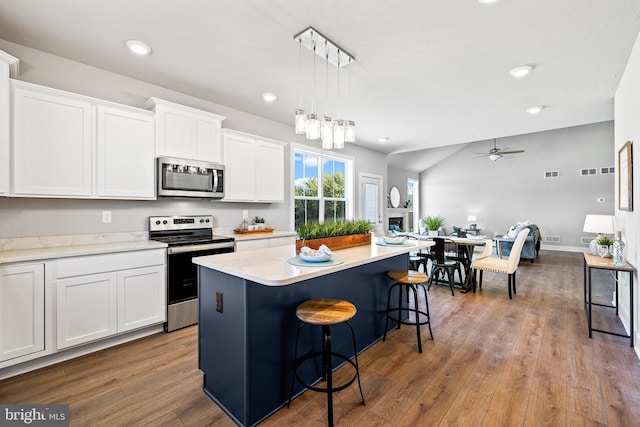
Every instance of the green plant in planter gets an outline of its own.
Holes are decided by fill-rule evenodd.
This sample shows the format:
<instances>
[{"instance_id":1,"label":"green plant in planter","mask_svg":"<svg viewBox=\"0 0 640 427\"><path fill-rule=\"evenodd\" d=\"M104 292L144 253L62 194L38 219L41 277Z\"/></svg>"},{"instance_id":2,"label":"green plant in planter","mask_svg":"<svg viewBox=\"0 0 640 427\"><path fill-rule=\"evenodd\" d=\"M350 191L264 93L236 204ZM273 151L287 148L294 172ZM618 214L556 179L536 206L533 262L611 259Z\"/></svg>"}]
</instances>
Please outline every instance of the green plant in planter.
<instances>
[{"instance_id":1,"label":"green plant in planter","mask_svg":"<svg viewBox=\"0 0 640 427\"><path fill-rule=\"evenodd\" d=\"M423 223L427 228L428 230L435 231L439 229L445 222L445 218L441 216L426 216L421 219Z\"/></svg>"},{"instance_id":2,"label":"green plant in planter","mask_svg":"<svg viewBox=\"0 0 640 427\"><path fill-rule=\"evenodd\" d=\"M614 242L615 241L607 236L603 235L601 236L600 236L596 239L596 243L599 245L604 245L609 246L613 244Z\"/></svg>"},{"instance_id":3,"label":"green plant in planter","mask_svg":"<svg viewBox=\"0 0 640 427\"><path fill-rule=\"evenodd\" d=\"M317 223L309 223L301 225L297 231L299 239L306 240L357 234L365 234L372 230L372 226L366 220L346 220L344 221Z\"/></svg>"}]
</instances>

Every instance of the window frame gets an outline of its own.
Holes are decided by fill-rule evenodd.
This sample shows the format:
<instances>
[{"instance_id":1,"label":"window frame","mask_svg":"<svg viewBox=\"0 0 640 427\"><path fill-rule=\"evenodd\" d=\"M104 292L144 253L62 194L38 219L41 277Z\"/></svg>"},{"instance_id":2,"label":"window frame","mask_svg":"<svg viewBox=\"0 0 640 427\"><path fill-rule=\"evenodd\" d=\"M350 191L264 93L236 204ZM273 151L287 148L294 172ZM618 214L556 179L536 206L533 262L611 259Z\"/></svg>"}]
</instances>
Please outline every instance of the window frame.
<instances>
[{"instance_id":1,"label":"window frame","mask_svg":"<svg viewBox=\"0 0 640 427\"><path fill-rule=\"evenodd\" d=\"M317 199L319 202L320 221L323 222L324 202L334 200L343 200L330 197L325 198L322 192L323 160L328 159L337 160L345 163L345 219L354 219L354 205L353 200L354 196L355 164L355 157L302 144L292 142L290 153L290 174L291 178L290 189L290 229L295 230L295 203L297 198L295 194L295 155L298 153L314 155L319 157L319 162L318 166L319 174L318 181L319 194ZM301 199L316 200L314 197L301 197Z\"/></svg>"}]
</instances>

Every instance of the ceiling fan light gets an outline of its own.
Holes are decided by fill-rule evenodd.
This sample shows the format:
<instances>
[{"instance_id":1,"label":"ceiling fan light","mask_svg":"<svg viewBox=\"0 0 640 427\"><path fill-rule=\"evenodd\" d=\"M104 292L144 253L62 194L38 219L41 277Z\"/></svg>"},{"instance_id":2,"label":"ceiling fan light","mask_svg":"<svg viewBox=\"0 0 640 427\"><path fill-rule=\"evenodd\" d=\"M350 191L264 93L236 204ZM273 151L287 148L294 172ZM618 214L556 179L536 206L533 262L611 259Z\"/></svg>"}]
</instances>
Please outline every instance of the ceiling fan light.
<instances>
[{"instance_id":1,"label":"ceiling fan light","mask_svg":"<svg viewBox=\"0 0 640 427\"><path fill-rule=\"evenodd\" d=\"M513 69L510 71L510 75L515 78L521 78L526 76L533 70L533 66L529 65L524 65L526 66L521 66Z\"/></svg>"},{"instance_id":2,"label":"ceiling fan light","mask_svg":"<svg viewBox=\"0 0 640 427\"><path fill-rule=\"evenodd\" d=\"M497 154L491 154L488 156L490 160L495 161L502 157L501 155Z\"/></svg>"}]
</instances>

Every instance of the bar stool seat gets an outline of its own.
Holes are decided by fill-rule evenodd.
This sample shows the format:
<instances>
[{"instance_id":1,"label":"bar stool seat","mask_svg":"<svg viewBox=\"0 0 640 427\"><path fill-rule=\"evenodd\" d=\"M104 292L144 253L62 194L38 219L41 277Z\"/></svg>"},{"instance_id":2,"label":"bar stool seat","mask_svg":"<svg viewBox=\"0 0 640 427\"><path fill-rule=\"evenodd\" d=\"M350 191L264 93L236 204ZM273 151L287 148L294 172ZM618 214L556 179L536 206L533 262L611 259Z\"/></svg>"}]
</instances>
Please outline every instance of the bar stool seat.
<instances>
[{"instance_id":1,"label":"bar stool seat","mask_svg":"<svg viewBox=\"0 0 640 427\"><path fill-rule=\"evenodd\" d=\"M412 270L395 270L387 272L387 276L396 282L389 288L388 295L386 317L383 339L385 341L388 328L388 324L389 320L397 322L399 330L402 324L409 325L415 325L416 329L419 353L422 353L422 345L420 333L420 326L427 324L429 328L431 339L433 339L430 320L427 291L424 285L429 281L429 277L425 274ZM402 301L403 289L406 294L407 303L409 299L409 291L413 292L414 304L413 308L402 306ZM422 288L425 300L426 310L422 311L419 307L417 287ZM394 288L398 287L398 306L394 308L390 307L391 295ZM415 321L402 320L402 311L415 314ZM425 320L420 320L421 314ZM397 311L397 318L394 315Z\"/></svg>"},{"instance_id":2,"label":"bar stool seat","mask_svg":"<svg viewBox=\"0 0 640 427\"><path fill-rule=\"evenodd\" d=\"M292 378L291 389L287 406L291 403L296 378L304 387L313 391L327 393L327 405L329 426L333 426L333 393L344 389L350 385L357 379L363 405L365 401L360 381L355 334L353 328L348 321L356 315L357 311L355 306L346 300L328 299L322 299L308 300L297 306L296 315L301 322L297 330L294 354L295 365ZM300 332L305 325L318 325L322 327L322 350L310 353L298 359L297 355ZM354 360L343 354L332 351L332 344L330 326L344 324L350 328L353 342ZM322 380L326 381L326 387L318 386L309 384L299 376L298 369L304 362L316 357L322 357ZM334 357L343 360L351 365L355 370L353 377L341 385L333 385L332 361Z\"/></svg>"}]
</instances>

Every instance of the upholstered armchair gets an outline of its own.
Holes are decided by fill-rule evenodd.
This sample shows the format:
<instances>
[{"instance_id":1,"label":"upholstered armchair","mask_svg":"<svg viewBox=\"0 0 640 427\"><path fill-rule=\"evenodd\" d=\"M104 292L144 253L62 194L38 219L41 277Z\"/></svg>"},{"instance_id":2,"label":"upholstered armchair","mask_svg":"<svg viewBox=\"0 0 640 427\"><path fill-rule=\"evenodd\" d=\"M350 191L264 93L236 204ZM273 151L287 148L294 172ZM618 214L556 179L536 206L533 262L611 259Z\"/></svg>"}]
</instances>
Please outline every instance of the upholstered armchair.
<instances>
[{"instance_id":1,"label":"upholstered armchair","mask_svg":"<svg viewBox=\"0 0 640 427\"><path fill-rule=\"evenodd\" d=\"M540 245L540 231L537 225L534 224L530 224L524 227L530 230L520 254L520 259L528 259L532 264L539 253ZM500 237L495 237L497 253L501 257L508 257L511 252L515 239L516 238Z\"/></svg>"}]
</instances>

